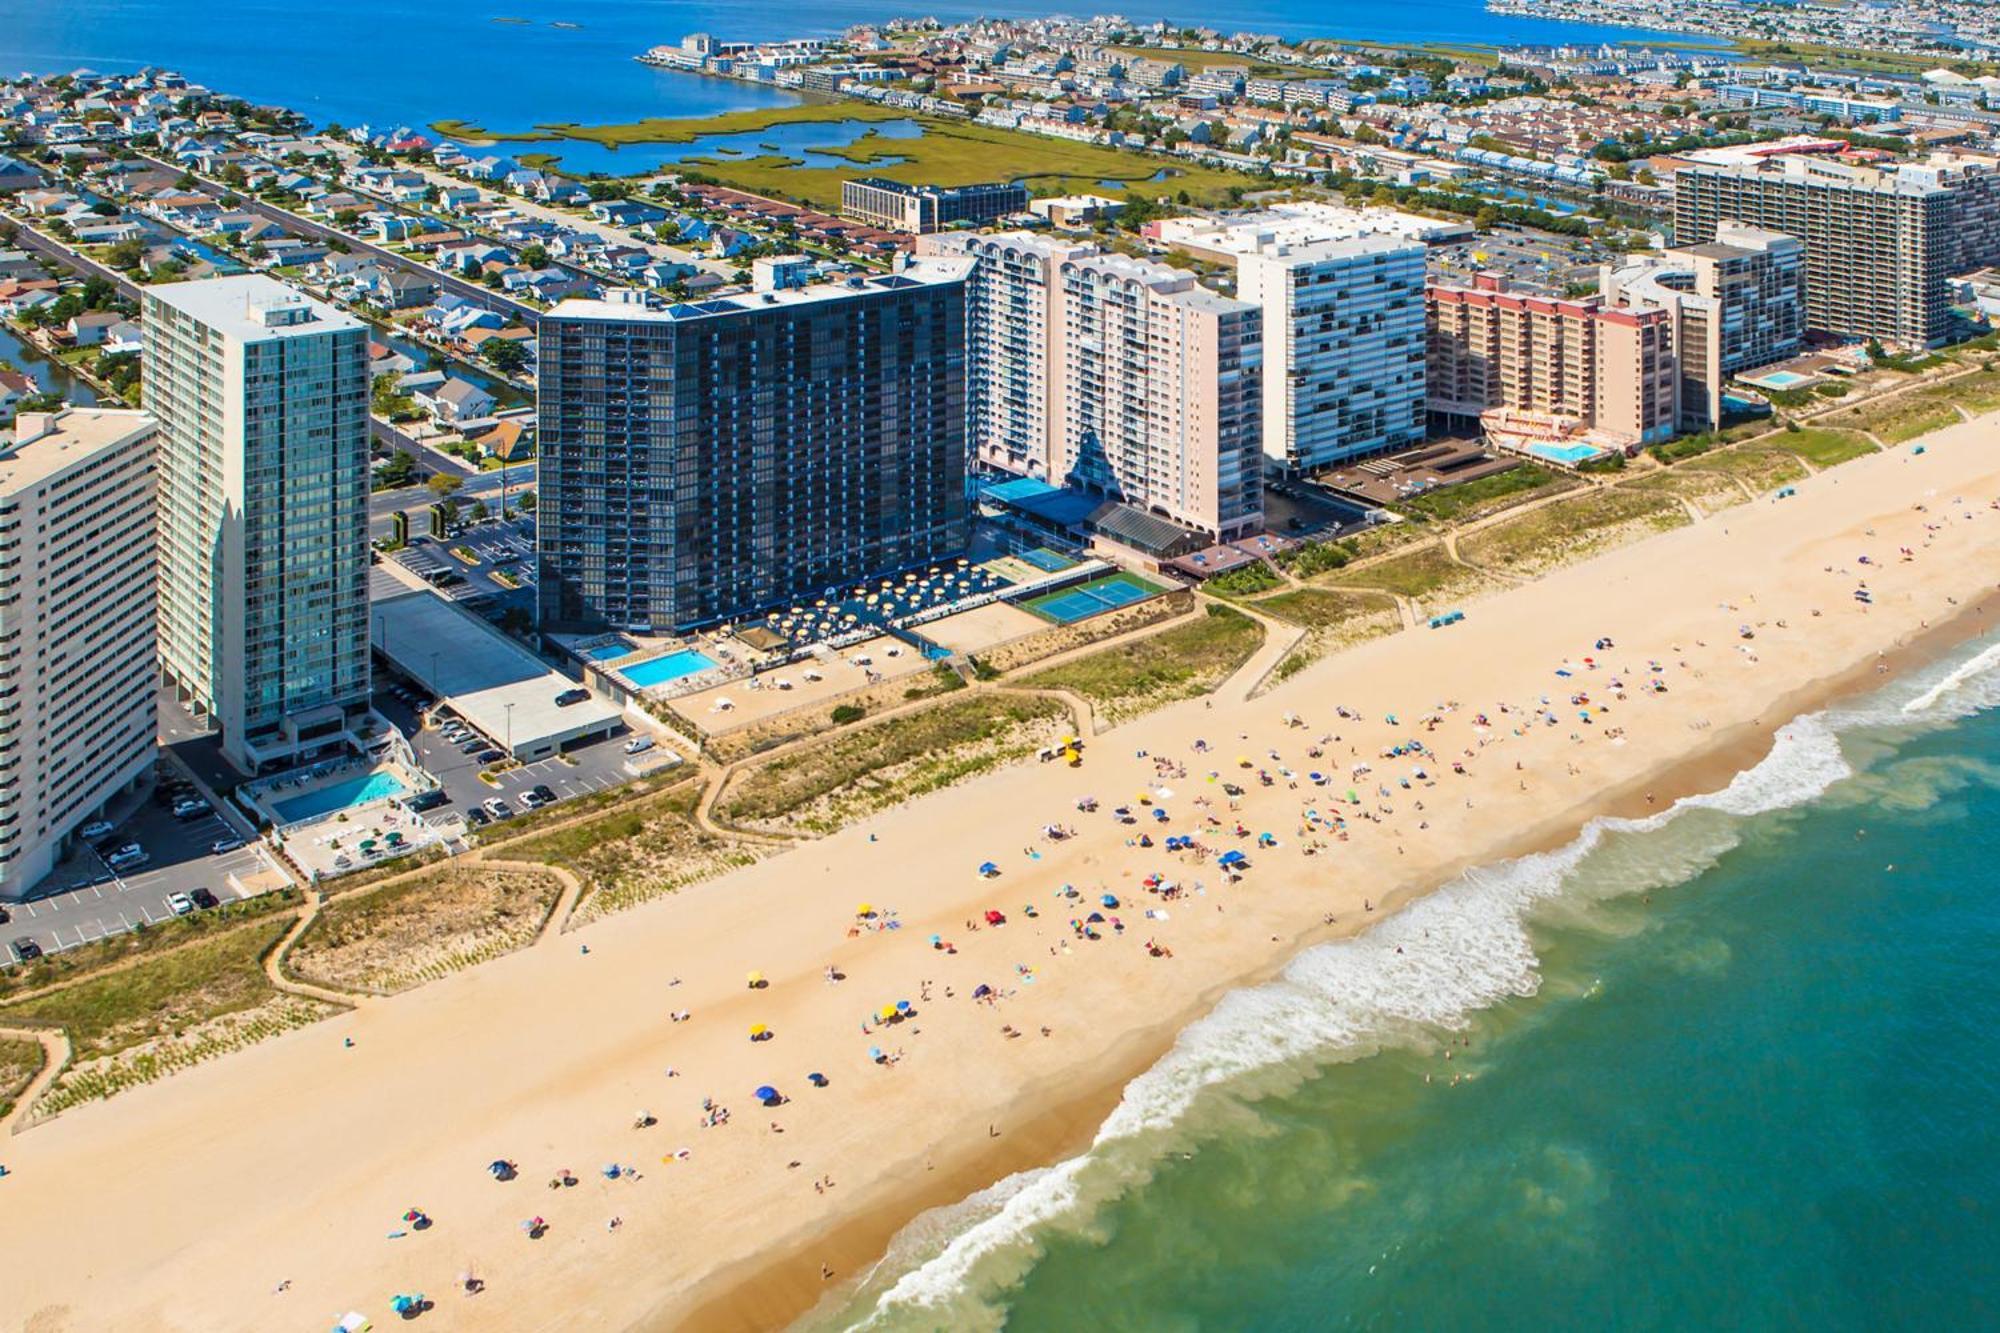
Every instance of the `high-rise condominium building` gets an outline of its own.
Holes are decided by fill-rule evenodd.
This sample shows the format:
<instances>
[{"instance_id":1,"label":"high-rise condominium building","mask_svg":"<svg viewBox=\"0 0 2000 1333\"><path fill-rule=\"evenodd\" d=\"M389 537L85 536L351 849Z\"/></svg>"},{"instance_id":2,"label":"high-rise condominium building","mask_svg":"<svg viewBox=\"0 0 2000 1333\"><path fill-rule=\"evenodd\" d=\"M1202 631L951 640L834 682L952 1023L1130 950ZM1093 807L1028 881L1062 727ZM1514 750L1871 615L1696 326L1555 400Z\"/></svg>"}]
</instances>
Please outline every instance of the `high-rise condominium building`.
<instances>
[{"instance_id":1,"label":"high-rise condominium building","mask_svg":"<svg viewBox=\"0 0 2000 1333\"><path fill-rule=\"evenodd\" d=\"M1684 167L1675 178L1676 240L1684 246L1714 240L1722 223L1733 221L1798 237L1804 244L1807 323L1811 329L1909 346L1932 345L1945 339L1949 326L1949 277L2000 260L2000 172L1976 167L1912 164L1883 168L1862 167L1798 155L1785 155L1754 165Z\"/></svg>"},{"instance_id":2,"label":"high-rise condominium building","mask_svg":"<svg viewBox=\"0 0 2000 1333\"><path fill-rule=\"evenodd\" d=\"M924 184L913 185L883 178L862 178L843 182L841 212L847 217L885 229L927 234L961 224L983 224L1027 209L1028 197L1026 186L1012 182L991 182L948 187Z\"/></svg>"},{"instance_id":3,"label":"high-rise condominium building","mask_svg":"<svg viewBox=\"0 0 2000 1333\"><path fill-rule=\"evenodd\" d=\"M1678 384L1665 310L1606 309L1599 299L1563 300L1510 292L1503 278L1483 275L1474 288L1434 285L1428 289L1428 408L1450 427L1468 426L1497 411L1513 418L1508 424L1532 431L1535 426L1590 433L1610 444L1637 445L1672 438L1678 423Z\"/></svg>"},{"instance_id":4,"label":"high-rise condominium building","mask_svg":"<svg viewBox=\"0 0 2000 1333\"><path fill-rule=\"evenodd\" d=\"M1199 287L1188 273L1160 265L1109 254L1062 265L1062 364L1058 446L1051 464L1059 477L1222 541L1248 535L1262 526L1261 407L1261 328L1258 308Z\"/></svg>"},{"instance_id":5,"label":"high-rise condominium building","mask_svg":"<svg viewBox=\"0 0 2000 1333\"><path fill-rule=\"evenodd\" d=\"M965 285L969 261L933 258L885 275L666 306L636 291L562 303L541 319L538 528L541 620L547 629L616 627L659 633L728 619L877 573L962 553L969 534L965 482Z\"/></svg>"},{"instance_id":6,"label":"high-rise condominium building","mask_svg":"<svg viewBox=\"0 0 2000 1333\"><path fill-rule=\"evenodd\" d=\"M1420 243L1375 235L1301 243L1267 242L1236 253L1238 297L1262 309L1262 451L1267 464L1292 474L1307 473L1357 457L1421 444L1425 434L1425 247Z\"/></svg>"},{"instance_id":7,"label":"high-rise condominium building","mask_svg":"<svg viewBox=\"0 0 2000 1333\"><path fill-rule=\"evenodd\" d=\"M145 401L159 423L160 663L184 700L219 726L225 755L247 772L355 740L351 725L367 714L370 680L368 608L369 384L366 325L267 277L244 275L148 288L143 299Z\"/></svg>"},{"instance_id":8,"label":"high-rise condominium building","mask_svg":"<svg viewBox=\"0 0 2000 1333\"><path fill-rule=\"evenodd\" d=\"M56 414L20 413L13 443L0 448L0 897L19 898L52 870L64 839L146 771L154 757L157 726L154 671L155 615L154 422L140 412L71 408Z\"/></svg>"},{"instance_id":9,"label":"high-rise condominium building","mask_svg":"<svg viewBox=\"0 0 2000 1333\"><path fill-rule=\"evenodd\" d=\"M1261 525L1261 328L1259 307L1211 293L1186 272L1025 233L926 237L919 244L920 252L969 256L979 261L971 279L969 350L970 415L976 455L983 466L1088 489L1214 539L1233 539Z\"/></svg>"},{"instance_id":10,"label":"high-rise condominium building","mask_svg":"<svg viewBox=\"0 0 2000 1333\"><path fill-rule=\"evenodd\" d=\"M1795 238L1725 220L1717 228L1716 239L1638 258L1619 267L1605 265L1600 278L1605 304L1626 309L1662 309L1669 314L1669 340L1678 371L1681 424L1697 429L1714 426L1722 420L1722 388L1731 375L1795 355L1805 346L1804 246Z\"/></svg>"}]
</instances>

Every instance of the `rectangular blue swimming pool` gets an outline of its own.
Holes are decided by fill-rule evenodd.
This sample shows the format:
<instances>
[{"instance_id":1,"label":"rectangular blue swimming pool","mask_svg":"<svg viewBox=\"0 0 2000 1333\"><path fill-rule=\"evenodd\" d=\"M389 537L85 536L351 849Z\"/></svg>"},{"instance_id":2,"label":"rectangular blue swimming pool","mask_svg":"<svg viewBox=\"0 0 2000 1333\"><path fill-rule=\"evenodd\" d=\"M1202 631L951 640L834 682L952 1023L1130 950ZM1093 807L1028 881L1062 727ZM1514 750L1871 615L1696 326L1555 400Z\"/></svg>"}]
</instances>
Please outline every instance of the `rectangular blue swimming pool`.
<instances>
[{"instance_id":1,"label":"rectangular blue swimming pool","mask_svg":"<svg viewBox=\"0 0 2000 1333\"><path fill-rule=\"evenodd\" d=\"M378 771L339 782L312 792L270 803L281 823L289 824L334 813L340 810L407 793L406 786L391 773Z\"/></svg>"},{"instance_id":2,"label":"rectangular blue swimming pool","mask_svg":"<svg viewBox=\"0 0 2000 1333\"><path fill-rule=\"evenodd\" d=\"M637 651L633 645L620 641L595 646L582 651L581 656L586 660L599 663L613 661L630 655Z\"/></svg>"},{"instance_id":3,"label":"rectangular blue swimming pool","mask_svg":"<svg viewBox=\"0 0 2000 1333\"><path fill-rule=\"evenodd\" d=\"M1787 389L1806 382L1811 377L1789 371L1779 370L1764 375L1749 378L1748 382L1765 387L1780 389Z\"/></svg>"},{"instance_id":4,"label":"rectangular blue swimming pool","mask_svg":"<svg viewBox=\"0 0 2000 1333\"><path fill-rule=\"evenodd\" d=\"M672 682L715 666L715 661L697 650L688 649L618 669L620 674L636 688L643 689Z\"/></svg>"}]
</instances>

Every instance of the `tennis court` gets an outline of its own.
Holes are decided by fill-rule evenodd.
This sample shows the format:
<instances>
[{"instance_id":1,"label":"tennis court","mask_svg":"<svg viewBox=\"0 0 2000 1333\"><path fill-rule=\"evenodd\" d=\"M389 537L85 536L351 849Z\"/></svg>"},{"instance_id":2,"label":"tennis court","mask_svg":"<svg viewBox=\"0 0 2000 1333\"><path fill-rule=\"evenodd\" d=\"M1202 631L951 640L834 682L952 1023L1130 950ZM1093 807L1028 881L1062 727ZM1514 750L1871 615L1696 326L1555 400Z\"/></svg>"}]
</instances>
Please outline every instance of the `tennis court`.
<instances>
[{"instance_id":1,"label":"tennis court","mask_svg":"<svg viewBox=\"0 0 2000 1333\"><path fill-rule=\"evenodd\" d=\"M1047 573L1055 573L1072 567L1078 562L1046 547L1040 547L1020 552L1018 558L1037 569Z\"/></svg>"},{"instance_id":2,"label":"tennis court","mask_svg":"<svg viewBox=\"0 0 2000 1333\"><path fill-rule=\"evenodd\" d=\"M1021 605L1057 623L1070 624L1147 599L1164 591L1162 587L1130 573L1118 573L1059 592L1031 599Z\"/></svg>"}]
</instances>

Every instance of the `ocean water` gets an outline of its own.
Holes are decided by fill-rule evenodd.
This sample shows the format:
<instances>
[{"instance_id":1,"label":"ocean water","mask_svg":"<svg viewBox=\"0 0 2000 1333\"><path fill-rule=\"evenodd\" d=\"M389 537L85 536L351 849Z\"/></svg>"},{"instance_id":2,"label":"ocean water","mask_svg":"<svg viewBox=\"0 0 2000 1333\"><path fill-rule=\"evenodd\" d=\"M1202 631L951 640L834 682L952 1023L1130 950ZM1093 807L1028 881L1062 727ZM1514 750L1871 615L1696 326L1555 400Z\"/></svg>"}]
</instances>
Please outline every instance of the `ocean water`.
<instances>
[{"instance_id":1,"label":"ocean water","mask_svg":"<svg viewBox=\"0 0 2000 1333\"><path fill-rule=\"evenodd\" d=\"M895 0L822 0L805 10L724 0L370 0L343 6L302 5L288 0L12 0L0 9L0 71L127 70L150 64L170 67L222 91L299 109L322 123L423 126L441 118L458 118L499 131L546 122L602 123L789 104L793 95L736 81L653 69L632 60L647 48L701 30L729 40L835 34L851 24L922 13L946 19L1047 14L1062 7L1026 0L957 0L900 7ZM1223 19L1197 6L1169 7L1159 17L1288 35L1411 41L1556 41L1640 38L1633 30L1487 15L1480 0L1427 0L1393 7L1300 0L1243 0ZM564 145L565 162L582 170L618 169L612 154Z\"/></svg>"},{"instance_id":2,"label":"ocean water","mask_svg":"<svg viewBox=\"0 0 2000 1333\"><path fill-rule=\"evenodd\" d=\"M2000 644L1987 642L1854 704L1794 721L1767 760L1720 791L1642 821L1599 821L1567 848L1470 873L1359 939L1306 950L1272 983L1230 994L1127 1092L1087 1153L918 1220L866 1281L803 1320L804 1328L1186 1330L1662 1328L1963 1329L2000 1327L2000 1082L1992 1052L2000 1008Z\"/></svg>"}]
</instances>

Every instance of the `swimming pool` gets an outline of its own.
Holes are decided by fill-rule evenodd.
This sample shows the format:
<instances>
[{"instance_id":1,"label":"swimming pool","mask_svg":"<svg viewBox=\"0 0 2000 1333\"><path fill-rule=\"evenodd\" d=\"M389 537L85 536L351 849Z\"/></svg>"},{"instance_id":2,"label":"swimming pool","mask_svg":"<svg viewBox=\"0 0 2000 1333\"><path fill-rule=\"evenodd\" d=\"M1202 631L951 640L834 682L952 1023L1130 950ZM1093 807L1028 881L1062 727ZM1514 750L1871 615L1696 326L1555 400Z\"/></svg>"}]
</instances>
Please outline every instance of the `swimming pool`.
<instances>
[{"instance_id":1,"label":"swimming pool","mask_svg":"<svg viewBox=\"0 0 2000 1333\"><path fill-rule=\"evenodd\" d=\"M313 792L270 803L281 824L289 824L330 814L340 810L407 793L407 787L392 774L380 770L339 782Z\"/></svg>"},{"instance_id":2,"label":"swimming pool","mask_svg":"<svg viewBox=\"0 0 2000 1333\"><path fill-rule=\"evenodd\" d=\"M586 660L599 663L616 660L633 654L637 649L631 644L621 641L615 641L583 650L580 655Z\"/></svg>"},{"instance_id":3,"label":"swimming pool","mask_svg":"<svg viewBox=\"0 0 2000 1333\"><path fill-rule=\"evenodd\" d=\"M697 650L688 649L619 669L619 674L634 687L643 689L671 682L710 668L716 665L715 661Z\"/></svg>"},{"instance_id":4,"label":"swimming pool","mask_svg":"<svg viewBox=\"0 0 2000 1333\"><path fill-rule=\"evenodd\" d=\"M1572 466L1592 459L1604 453L1603 449L1593 445L1581 444L1561 446L1544 443L1533 443L1523 446L1524 451L1539 457L1558 463Z\"/></svg>"},{"instance_id":5,"label":"swimming pool","mask_svg":"<svg viewBox=\"0 0 2000 1333\"><path fill-rule=\"evenodd\" d=\"M1747 382L1764 387L1779 389L1787 389L1807 382L1812 377L1789 371L1780 370L1748 379Z\"/></svg>"}]
</instances>

